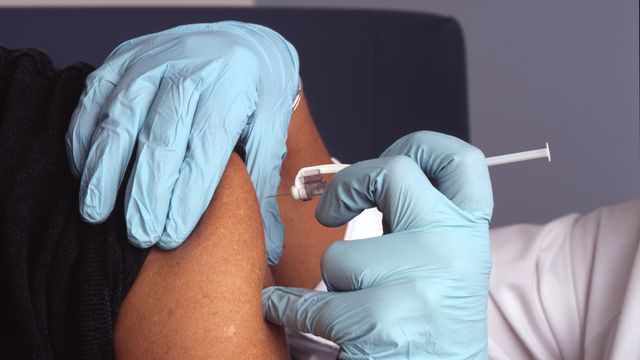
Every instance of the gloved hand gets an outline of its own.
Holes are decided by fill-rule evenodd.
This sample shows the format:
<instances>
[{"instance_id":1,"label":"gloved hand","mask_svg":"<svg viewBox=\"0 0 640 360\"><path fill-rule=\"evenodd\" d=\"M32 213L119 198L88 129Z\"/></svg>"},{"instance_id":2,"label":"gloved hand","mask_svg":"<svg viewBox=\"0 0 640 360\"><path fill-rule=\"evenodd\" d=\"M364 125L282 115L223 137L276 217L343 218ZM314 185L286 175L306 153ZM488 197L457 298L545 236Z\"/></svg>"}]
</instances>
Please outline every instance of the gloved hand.
<instances>
[{"instance_id":1,"label":"gloved hand","mask_svg":"<svg viewBox=\"0 0 640 360\"><path fill-rule=\"evenodd\" d=\"M487 299L491 262L488 226L493 206L491 185L485 158L479 150L454 137L432 132L417 132L401 138L382 154L381 158L360 162L338 172L328 185L318 204L316 216L323 225L336 226L346 223L365 209L375 206L382 212L385 235L364 240L336 241L327 248L322 258L322 275L330 292L320 292L295 288L272 287L263 290L263 310L268 320L291 329L311 333L333 341L340 345L339 359L414 359L487 358Z\"/></svg>"},{"instance_id":2,"label":"gloved hand","mask_svg":"<svg viewBox=\"0 0 640 360\"><path fill-rule=\"evenodd\" d=\"M246 151L246 164L261 204L270 263L276 263L280 256L283 233L276 200L265 196L275 194L279 181L279 171L286 152L285 144L292 107L298 84L298 58L294 47L275 32L262 26L235 22L187 25L140 37L121 44L110 54L105 63L87 78L86 87L72 118L66 139L72 171L81 176L80 201L81 215L89 222L103 222L112 211L118 190L137 141L135 161L126 191L125 207L128 236L131 243L140 247L158 246L167 249L178 247L192 231L211 199L234 145L239 141Z\"/></svg>"}]
</instances>

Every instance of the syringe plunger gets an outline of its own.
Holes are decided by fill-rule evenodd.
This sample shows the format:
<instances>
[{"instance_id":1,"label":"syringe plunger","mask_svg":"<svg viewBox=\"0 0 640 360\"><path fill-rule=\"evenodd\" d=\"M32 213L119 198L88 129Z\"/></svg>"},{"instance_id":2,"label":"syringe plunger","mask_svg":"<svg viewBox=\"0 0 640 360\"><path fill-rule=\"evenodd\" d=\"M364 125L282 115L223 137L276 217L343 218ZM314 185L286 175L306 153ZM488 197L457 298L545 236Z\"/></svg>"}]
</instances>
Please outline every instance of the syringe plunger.
<instances>
[{"instance_id":1,"label":"syringe plunger","mask_svg":"<svg viewBox=\"0 0 640 360\"><path fill-rule=\"evenodd\" d=\"M547 141L545 148L503 155L491 157L487 158L487 162L488 166L498 165L528 160L547 157L549 162L551 161L550 152L549 146Z\"/></svg>"}]
</instances>

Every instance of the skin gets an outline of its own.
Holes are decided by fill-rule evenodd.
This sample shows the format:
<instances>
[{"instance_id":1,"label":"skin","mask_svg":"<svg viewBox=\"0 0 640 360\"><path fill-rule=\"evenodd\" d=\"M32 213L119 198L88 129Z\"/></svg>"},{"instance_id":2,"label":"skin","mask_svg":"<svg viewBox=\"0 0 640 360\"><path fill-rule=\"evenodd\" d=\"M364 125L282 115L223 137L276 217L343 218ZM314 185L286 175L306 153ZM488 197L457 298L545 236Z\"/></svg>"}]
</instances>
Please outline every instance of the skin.
<instances>
[{"instance_id":1,"label":"skin","mask_svg":"<svg viewBox=\"0 0 640 360\"><path fill-rule=\"evenodd\" d=\"M172 251L151 250L134 284L121 306L115 330L115 352L118 359L207 359L222 358L245 359L288 359L284 329L266 321L262 314L261 289L275 284L279 285L312 288L320 280L320 257L327 245L344 236L344 227L325 228L316 221L314 215L318 199L305 202L294 201L289 197L279 197L278 201L285 230L283 254L279 264L271 268L267 265L262 224L257 199L245 167L238 155L234 153L230 158L220 183L208 208L194 231L183 245ZM287 141L288 153L281 170L281 182L278 193L288 192L299 167L330 163L330 157L313 123L304 95L298 107L292 114Z\"/></svg>"}]
</instances>

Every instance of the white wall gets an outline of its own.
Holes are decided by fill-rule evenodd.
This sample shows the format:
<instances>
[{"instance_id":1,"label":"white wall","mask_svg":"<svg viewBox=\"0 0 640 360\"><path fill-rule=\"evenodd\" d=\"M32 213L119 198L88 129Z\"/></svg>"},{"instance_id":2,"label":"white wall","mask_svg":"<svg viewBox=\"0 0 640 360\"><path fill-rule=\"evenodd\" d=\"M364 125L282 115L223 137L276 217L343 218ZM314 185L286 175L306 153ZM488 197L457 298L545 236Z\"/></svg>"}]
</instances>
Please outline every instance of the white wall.
<instances>
[{"instance_id":1,"label":"white wall","mask_svg":"<svg viewBox=\"0 0 640 360\"><path fill-rule=\"evenodd\" d=\"M541 222L569 212L582 211L640 196L640 126L638 102L638 0L564 0L513 1L509 0L465 1L443 0L424 1L412 0L385 1L381 0L257 0L258 6L304 6L378 8L430 12L452 15L459 20L464 30L467 44L469 92L472 142L489 156L540 147L547 141L551 143L553 163L539 161L493 168L491 172L495 198L494 226L517 222Z\"/></svg>"}]
</instances>

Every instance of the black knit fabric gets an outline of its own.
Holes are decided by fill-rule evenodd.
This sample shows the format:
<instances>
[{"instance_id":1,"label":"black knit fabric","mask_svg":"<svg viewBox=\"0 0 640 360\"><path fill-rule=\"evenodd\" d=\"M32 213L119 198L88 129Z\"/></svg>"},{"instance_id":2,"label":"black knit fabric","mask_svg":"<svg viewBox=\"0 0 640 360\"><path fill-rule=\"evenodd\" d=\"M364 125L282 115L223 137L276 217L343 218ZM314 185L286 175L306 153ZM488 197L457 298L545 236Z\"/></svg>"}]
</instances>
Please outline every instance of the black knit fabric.
<instances>
[{"instance_id":1,"label":"black knit fabric","mask_svg":"<svg viewBox=\"0 0 640 360\"><path fill-rule=\"evenodd\" d=\"M0 298L0 358L67 359L96 359L113 358L113 330L118 309L145 259L147 251L134 248L127 243L121 194L108 221L99 225L89 225L81 220L78 209L78 195L79 181L71 175L66 155L64 136L72 113L84 85L84 79L94 68L87 63L76 63L62 70L54 70L47 55L36 49L8 49L0 47Z\"/></svg>"}]
</instances>

